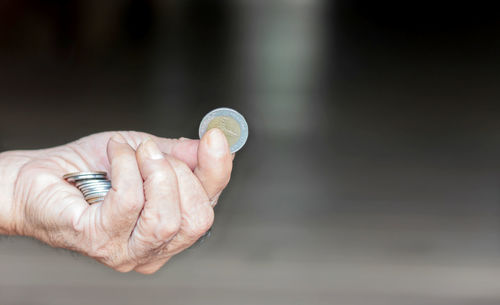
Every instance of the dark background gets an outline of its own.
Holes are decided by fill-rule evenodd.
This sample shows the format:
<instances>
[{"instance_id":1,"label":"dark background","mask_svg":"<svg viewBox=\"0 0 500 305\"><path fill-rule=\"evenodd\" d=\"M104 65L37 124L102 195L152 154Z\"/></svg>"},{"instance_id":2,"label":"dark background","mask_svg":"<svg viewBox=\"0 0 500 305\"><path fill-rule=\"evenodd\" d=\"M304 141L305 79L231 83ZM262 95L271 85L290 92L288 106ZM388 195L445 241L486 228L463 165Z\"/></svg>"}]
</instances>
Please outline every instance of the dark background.
<instances>
[{"instance_id":1,"label":"dark background","mask_svg":"<svg viewBox=\"0 0 500 305\"><path fill-rule=\"evenodd\" d=\"M479 2L399 1L242 1L164 1L156 0L70 1L0 0L0 149L33 149L60 145L94 132L109 130L140 130L167 137L196 137L198 124L205 113L219 106L233 107L246 116L251 133L245 148L237 156L231 184L217 206L213 235L204 243L176 257L154 276L116 273L84 257L48 247L27 238L4 238L0 240L0 304L241 304L500 304L500 220L499 216L500 94L500 15L493 5Z\"/></svg>"}]
</instances>

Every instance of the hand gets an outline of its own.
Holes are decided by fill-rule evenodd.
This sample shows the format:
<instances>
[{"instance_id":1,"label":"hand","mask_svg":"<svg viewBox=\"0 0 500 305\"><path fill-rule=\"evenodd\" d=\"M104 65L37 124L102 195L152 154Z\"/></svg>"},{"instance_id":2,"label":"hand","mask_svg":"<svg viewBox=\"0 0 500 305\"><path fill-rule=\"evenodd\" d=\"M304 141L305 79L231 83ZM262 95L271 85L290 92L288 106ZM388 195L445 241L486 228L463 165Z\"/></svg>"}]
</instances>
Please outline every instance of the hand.
<instances>
[{"instance_id":1,"label":"hand","mask_svg":"<svg viewBox=\"0 0 500 305\"><path fill-rule=\"evenodd\" d=\"M31 152L11 152L29 158L18 171L12 198L13 229L16 234L32 236L52 246L69 249L85 254L119 271L126 272L133 270L147 274L155 272L174 255L189 247L211 227L214 217L213 208L221 192L229 182L233 157L230 153L226 139L220 130L212 129L201 140L177 139L165 139L138 132L109 132L92 135L69 144L54 148ZM77 188L62 179L63 174L79 171L107 171L111 178L112 187L102 203L89 205Z\"/></svg>"}]
</instances>

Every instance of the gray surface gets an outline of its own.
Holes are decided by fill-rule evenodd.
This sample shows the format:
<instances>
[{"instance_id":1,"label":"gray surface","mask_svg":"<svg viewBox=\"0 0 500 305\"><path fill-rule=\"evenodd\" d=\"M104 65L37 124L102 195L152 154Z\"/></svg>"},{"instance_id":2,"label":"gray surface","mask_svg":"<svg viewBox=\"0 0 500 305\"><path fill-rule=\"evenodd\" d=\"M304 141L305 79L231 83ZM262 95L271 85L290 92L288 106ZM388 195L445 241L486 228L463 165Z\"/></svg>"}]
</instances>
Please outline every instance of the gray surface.
<instances>
[{"instance_id":1,"label":"gray surface","mask_svg":"<svg viewBox=\"0 0 500 305\"><path fill-rule=\"evenodd\" d=\"M221 105L236 108L247 118L251 135L243 150L237 155L231 184L216 208L216 221L212 236L205 243L178 256L155 275L119 274L79 255L55 249L26 238L0 238L0 304L205 304L336 304L343 305L500 304L500 230L499 203L500 143L498 50L493 33L500 29L485 16L470 23L456 24L455 15L433 6L432 26L413 25L427 10L424 6L411 17L386 12L387 5L349 1L321 2L241 1L236 4L156 4L152 38L134 43L125 31L112 32L122 1L104 5L97 1L81 2L78 31L68 33L76 42L53 41L64 24L51 29L50 14L40 13L23 21L25 37L4 43L14 50L0 55L0 144L4 149L37 148L58 145L96 131L122 129L142 130L169 137L196 137L198 123L206 112ZM37 40L47 37L35 50L29 43Z\"/></svg>"}]
</instances>

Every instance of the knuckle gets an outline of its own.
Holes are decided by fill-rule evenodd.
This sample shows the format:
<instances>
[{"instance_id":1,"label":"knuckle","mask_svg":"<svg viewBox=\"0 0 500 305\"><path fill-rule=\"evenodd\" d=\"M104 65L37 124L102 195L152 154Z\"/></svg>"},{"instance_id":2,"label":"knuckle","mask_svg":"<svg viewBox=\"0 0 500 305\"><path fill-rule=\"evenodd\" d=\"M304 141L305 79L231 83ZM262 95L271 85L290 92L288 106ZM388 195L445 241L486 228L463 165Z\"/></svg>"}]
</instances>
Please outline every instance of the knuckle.
<instances>
[{"instance_id":1,"label":"knuckle","mask_svg":"<svg viewBox=\"0 0 500 305\"><path fill-rule=\"evenodd\" d=\"M211 227L213 223L214 219L214 213L212 207L211 209L207 204L207 208L204 208L202 213L197 214L196 217L191 217L188 221L188 229L186 229L186 233L189 237L193 239L197 239L207 232Z\"/></svg>"},{"instance_id":2,"label":"knuckle","mask_svg":"<svg viewBox=\"0 0 500 305\"><path fill-rule=\"evenodd\" d=\"M136 268L135 271L142 274L147 275L151 275L157 272L161 267L161 266L157 267L153 267L141 268Z\"/></svg>"},{"instance_id":3,"label":"knuckle","mask_svg":"<svg viewBox=\"0 0 500 305\"><path fill-rule=\"evenodd\" d=\"M143 204L143 202L139 200L123 200L125 201L121 201L121 203L125 212L134 212L138 211L142 208Z\"/></svg>"},{"instance_id":4,"label":"knuckle","mask_svg":"<svg viewBox=\"0 0 500 305\"><path fill-rule=\"evenodd\" d=\"M159 261L146 264L135 268L134 270L139 273L149 275L153 274L160 270L170 259L170 257Z\"/></svg>"},{"instance_id":5,"label":"knuckle","mask_svg":"<svg viewBox=\"0 0 500 305\"><path fill-rule=\"evenodd\" d=\"M136 264L121 251L116 249L116 246L111 246L109 247L93 247L87 254L97 260L111 268L117 271L124 273L132 271L135 268Z\"/></svg>"},{"instance_id":6,"label":"knuckle","mask_svg":"<svg viewBox=\"0 0 500 305\"><path fill-rule=\"evenodd\" d=\"M169 239L176 234L180 229L181 222L180 221L180 217L166 217L160 213L153 213L149 212L145 209L141 215L140 223L142 226L143 235L148 235L153 237L157 241L161 241L163 242Z\"/></svg>"},{"instance_id":7,"label":"knuckle","mask_svg":"<svg viewBox=\"0 0 500 305\"><path fill-rule=\"evenodd\" d=\"M230 180L230 174L223 174L225 175L221 175L221 177L219 179L219 183L223 189L224 188L228 185L228 184Z\"/></svg>"},{"instance_id":8,"label":"knuckle","mask_svg":"<svg viewBox=\"0 0 500 305\"><path fill-rule=\"evenodd\" d=\"M119 202L120 207L127 212L131 212L136 211L142 208L144 201L144 196L137 190L131 188L127 189L129 190L119 191L115 193L115 197L113 199Z\"/></svg>"},{"instance_id":9,"label":"knuckle","mask_svg":"<svg viewBox=\"0 0 500 305\"><path fill-rule=\"evenodd\" d=\"M214 221L214 213L212 207L208 208L206 214L205 212L205 217L202 218L200 222L199 229L202 235L206 233L212 226Z\"/></svg>"},{"instance_id":10,"label":"knuckle","mask_svg":"<svg viewBox=\"0 0 500 305\"><path fill-rule=\"evenodd\" d=\"M163 241L169 240L179 232L181 224L180 219L172 219L174 220L169 220L165 222L160 222L157 226L156 232L157 238Z\"/></svg>"},{"instance_id":11,"label":"knuckle","mask_svg":"<svg viewBox=\"0 0 500 305\"><path fill-rule=\"evenodd\" d=\"M226 187L230 180L231 176L231 169L219 168L217 168L213 170L211 177L211 178L214 182L214 183L218 185L222 188Z\"/></svg>"},{"instance_id":12,"label":"knuckle","mask_svg":"<svg viewBox=\"0 0 500 305\"><path fill-rule=\"evenodd\" d=\"M122 265L111 267L115 270L122 273L127 273L133 270L134 270L135 266L131 264L125 264L127 265Z\"/></svg>"}]
</instances>

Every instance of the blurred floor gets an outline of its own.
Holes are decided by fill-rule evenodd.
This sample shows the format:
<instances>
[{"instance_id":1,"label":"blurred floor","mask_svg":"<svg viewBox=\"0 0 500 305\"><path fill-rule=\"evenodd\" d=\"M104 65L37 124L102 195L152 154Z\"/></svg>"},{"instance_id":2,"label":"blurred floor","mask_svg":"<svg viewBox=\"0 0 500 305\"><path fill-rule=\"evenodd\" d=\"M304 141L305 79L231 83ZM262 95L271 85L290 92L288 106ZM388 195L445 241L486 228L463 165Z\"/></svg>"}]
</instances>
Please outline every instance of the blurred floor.
<instances>
[{"instance_id":1,"label":"blurred floor","mask_svg":"<svg viewBox=\"0 0 500 305\"><path fill-rule=\"evenodd\" d=\"M477 25L473 30L484 36L472 45L460 26L445 39L434 29L413 27L411 21L385 13L383 4L376 10L365 2L337 1L332 7L320 1L284 3L276 1L248 3L242 0L240 5L188 5L180 22L170 10L159 10L176 22L158 20L144 49L118 45L110 54L55 60L24 55L0 57L0 145L3 149L38 148L61 144L96 131L122 129L141 130L168 137L196 137L197 125L207 111L218 106L236 107L249 119L250 141L237 156L231 184L218 203L212 237L203 244L177 256L155 275L119 274L79 255L51 248L26 238L0 238L0 305L48 304L338 304L343 305L500 304L500 220L499 216L500 128L498 101L500 97L496 40L489 35L499 28Z\"/></svg>"}]
</instances>

